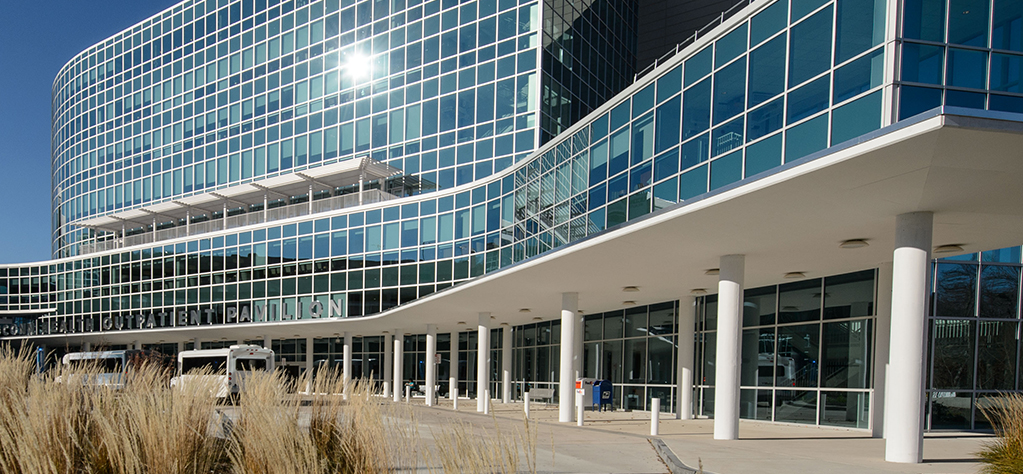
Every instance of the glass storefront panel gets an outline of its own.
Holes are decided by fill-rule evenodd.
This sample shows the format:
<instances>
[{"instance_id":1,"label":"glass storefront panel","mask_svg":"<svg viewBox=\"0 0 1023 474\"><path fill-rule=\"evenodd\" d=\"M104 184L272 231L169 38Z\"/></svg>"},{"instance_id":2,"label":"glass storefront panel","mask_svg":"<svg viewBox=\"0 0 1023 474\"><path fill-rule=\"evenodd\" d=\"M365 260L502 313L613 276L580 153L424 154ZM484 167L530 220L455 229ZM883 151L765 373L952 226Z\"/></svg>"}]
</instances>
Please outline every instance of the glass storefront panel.
<instances>
[{"instance_id":1,"label":"glass storefront panel","mask_svg":"<svg viewBox=\"0 0 1023 474\"><path fill-rule=\"evenodd\" d=\"M807 387L816 387L818 377L819 339L820 324L815 324L794 326L782 326L778 328L778 335L776 365L776 371L784 370L784 374L776 374L778 386Z\"/></svg>"},{"instance_id":2,"label":"glass storefront panel","mask_svg":"<svg viewBox=\"0 0 1023 474\"><path fill-rule=\"evenodd\" d=\"M827 323L823 325L821 384L825 387L850 388L867 388L870 380L871 366L872 320L853 320L844 322Z\"/></svg>"},{"instance_id":3,"label":"glass storefront panel","mask_svg":"<svg viewBox=\"0 0 1023 474\"><path fill-rule=\"evenodd\" d=\"M1003 321L990 321L980 320L978 324L977 371L977 379L976 390L1012 390L1015 384L1014 377L1016 372L1017 350L1017 336L1020 323Z\"/></svg>"},{"instance_id":4,"label":"glass storefront panel","mask_svg":"<svg viewBox=\"0 0 1023 474\"><path fill-rule=\"evenodd\" d=\"M781 390L775 391L775 421L782 422L809 424L815 424L817 420L817 391Z\"/></svg>"},{"instance_id":5,"label":"glass storefront panel","mask_svg":"<svg viewBox=\"0 0 1023 474\"><path fill-rule=\"evenodd\" d=\"M656 398L660 398L660 412L664 413L669 412L673 412L675 404L673 396L674 391L671 387L659 386L649 386L647 389L647 407L652 407L651 399Z\"/></svg>"},{"instance_id":6,"label":"glass storefront panel","mask_svg":"<svg viewBox=\"0 0 1023 474\"><path fill-rule=\"evenodd\" d=\"M779 285L779 312L778 323L786 323L819 320L821 311L821 279L811 279L809 280Z\"/></svg>"},{"instance_id":7,"label":"glass storefront panel","mask_svg":"<svg viewBox=\"0 0 1023 474\"><path fill-rule=\"evenodd\" d=\"M977 265L963 264L938 263L937 268L937 282L935 286L935 300L934 315L945 317L971 317L976 315L975 310L977 271Z\"/></svg>"},{"instance_id":8,"label":"glass storefront panel","mask_svg":"<svg viewBox=\"0 0 1023 474\"><path fill-rule=\"evenodd\" d=\"M965 392L934 392L929 394L930 406L930 430L947 430L951 429L962 430L971 428L971 418L972 394Z\"/></svg>"},{"instance_id":9,"label":"glass storefront panel","mask_svg":"<svg viewBox=\"0 0 1023 474\"><path fill-rule=\"evenodd\" d=\"M853 428L865 429L869 428L869 394L864 392L835 392L821 391L820 396L820 425L842 426Z\"/></svg>"},{"instance_id":10,"label":"glass storefront panel","mask_svg":"<svg viewBox=\"0 0 1023 474\"><path fill-rule=\"evenodd\" d=\"M997 265L984 265L981 271L979 316L987 318L1016 318L1018 313L1020 268L1015 266Z\"/></svg>"},{"instance_id":11,"label":"glass storefront panel","mask_svg":"<svg viewBox=\"0 0 1023 474\"><path fill-rule=\"evenodd\" d=\"M973 372L974 364L976 320L955 320L937 319L932 321L931 328L932 368L932 379L931 387L935 389L962 389L969 390L973 389Z\"/></svg>"},{"instance_id":12,"label":"glass storefront panel","mask_svg":"<svg viewBox=\"0 0 1023 474\"><path fill-rule=\"evenodd\" d=\"M776 298L774 285L769 287L748 290L744 293L743 314L743 327L775 324L775 304Z\"/></svg>"},{"instance_id":13,"label":"glass storefront panel","mask_svg":"<svg viewBox=\"0 0 1023 474\"><path fill-rule=\"evenodd\" d=\"M874 314L873 306L874 292L874 269L825 278L824 299L824 319L838 319L869 316Z\"/></svg>"},{"instance_id":14,"label":"glass storefront panel","mask_svg":"<svg viewBox=\"0 0 1023 474\"><path fill-rule=\"evenodd\" d=\"M647 382L654 384L672 384L675 378L674 364L675 358L674 354L676 336L664 336L647 338L648 344L648 372L649 376Z\"/></svg>"},{"instance_id":15,"label":"glass storefront panel","mask_svg":"<svg viewBox=\"0 0 1023 474\"><path fill-rule=\"evenodd\" d=\"M740 410L739 414L741 419L762 420L770 421L771 417L771 404L772 390L768 389L764 390L752 389L742 389L740 392Z\"/></svg>"},{"instance_id":16,"label":"glass storefront panel","mask_svg":"<svg viewBox=\"0 0 1023 474\"><path fill-rule=\"evenodd\" d=\"M625 340L624 351L624 371L625 383L644 383L646 380L646 365L647 363L646 338L640 338L638 339L629 339Z\"/></svg>"}]
</instances>

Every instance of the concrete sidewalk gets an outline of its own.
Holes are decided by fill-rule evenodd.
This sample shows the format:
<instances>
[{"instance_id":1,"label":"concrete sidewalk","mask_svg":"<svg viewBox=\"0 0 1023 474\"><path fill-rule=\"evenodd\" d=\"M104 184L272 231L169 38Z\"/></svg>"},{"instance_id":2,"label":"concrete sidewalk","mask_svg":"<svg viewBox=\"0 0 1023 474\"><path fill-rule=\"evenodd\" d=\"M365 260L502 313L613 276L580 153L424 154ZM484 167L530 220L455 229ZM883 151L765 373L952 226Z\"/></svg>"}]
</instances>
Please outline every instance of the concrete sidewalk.
<instances>
[{"instance_id":1,"label":"concrete sidewalk","mask_svg":"<svg viewBox=\"0 0 1023 474\"><path fill-rule=\"evenodd\" d=\"M760 473L833 473L837 474L875 472L890 473L977 473L980 467L973 453L993 437L968 433L939 433L926 436L924 443L924 464L897 464L884 462L884 440L870 438L866 431L741 421L738 441L716 441L712 439L713 419L678 421L671 415L663 414L660 423L660 438L684 464L693 469L703 468L704 472L721 474ZM553 450L557 455L552 465L539 466L541 471L558 472L666 472L666 465L656 469L659 460L647 441L650 428L650 412L586 412L584 426L580 428L573 423L558 423L557 406L532 403L531 419L539 423L538 451L544 449L538 456L541 461ZM455 416L469 423L493 423L492 418L504 423L522 424L523 404L493 402L491 416L476 414L476 400L460 400L457 415L452 410L452 401L444 399L434 408L422 406L422 398L411 401L424 416L419 421L429 424L434 417L439 420Z\"/></svg>"}]
</instances>

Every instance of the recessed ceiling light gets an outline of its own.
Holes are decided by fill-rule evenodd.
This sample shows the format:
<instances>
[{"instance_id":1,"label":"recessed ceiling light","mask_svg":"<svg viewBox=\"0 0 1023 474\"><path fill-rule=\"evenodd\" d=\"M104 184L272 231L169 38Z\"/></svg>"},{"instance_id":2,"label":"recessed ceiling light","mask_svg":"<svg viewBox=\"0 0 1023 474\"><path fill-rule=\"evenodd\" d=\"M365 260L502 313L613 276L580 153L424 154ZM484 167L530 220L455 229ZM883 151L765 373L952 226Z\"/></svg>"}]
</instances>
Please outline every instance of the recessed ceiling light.
<instances>
[{"instance_id":1,"label":"recessed ceiling light","mask_svg":"<svg viewBox=\"0 0 1023 474\"><path fill-rule=\"evenodd\" d=\"M542 318L540 317L533 317L532 320L535 321L542 321Z\"/></svg>"},{"instance_id":2,"label":"recessed ceiling light","mask_svg":"<svg viewBox=\"0 0 1023 474\"><path fill-rule=\"evenodd\" d=\"M965 251L961 244L950 244L946 245L942 245L934 248L933 252L937 254L955 253Z\"/></svg>"},{"instance_id":3,"label":"recessed ceiling light","mask_svg":"<svg viewBox=\"0 0 1023 474\"><path fill-rule=\"evenodd\" d=\"M499 326L509 326L509 323L505 322L503 322L499 324L501 325Z\"/></svg>"},{"instance_id":4,"label":"recessed ceiling light","mask_svg":"<svg viewBox=\"0 0 1023 474\"><path fill-rule=\"evenodd\" d=\"M800 272L796 271L798 272L789 272L785 274L784 273L784 278L791 279L796 279L803 278L806 276L804 272Z\"/></svg>"},{"instance_id":5,"label":"recessed ceiling light","mask_svg":"<svg viewBox=\"0 0 1023 474\"><path fill-rule=\"evenodd\" d=\"M634 286L625 286L627 287L623 287L622 290L624 292L637 292L639 291L638 287Z\"/></svg>"},{"instance_id":6,"label":"recessed ceiling light","mask_svg":"<svg viewBox=\"0 0 1023 474\"><path fill-rule=\"evenodd\" d=\"M580 314L584 314L585 312L584 310L580 309L576 311L578 312L576 313Z\"/></svg>"},{"instance_id":7,"label":"recessed ceiling light","mask_svg":"<svg viewBox=\"0 0 1023 474\"><path fill-rule=\"evenodd\" d=\"M851 240L846 240L840 243L840 248L847 249L852 249L861 248L869 246L869 243L864 239L849 239Z\"/></svg>"},{"instance_id":8,"label":"recessed ceiling light","mask_svg":"<svg viewBox=\"0 0 1023 474\"><path fill-rule=\"evenodd\" d=\"M295 338L299 338L302 337L298 334L295 334L294 336Z\"/></svg>"},{"instance_id":9,"label":"recessed ceiling light","mask_svg":"<svg viewBox=\"0 0 1023 474\"><path fill-rule=\"evenodd\" d=\"M531 309L529 308L521 308L520 310L519 308L519 313L530 313L531 311Z\"/></svg>"},{"instance_id":10,"label":"recessed ceiling light","mask_svg":"<svg viewBox=\"0 0 1023 474\"><path fill-rule=\"evenodd\" d=\"M464 321L459 321L455 324L460 325L464 325L467 323Z\"/></svg>"},{"instance_id":11,"label":"recessed ceiling light","mask_svg":"<svg viewBox=\"0 0 1023 474\"><path fill-rule=\"evenodd\" d=\"M711 268L713 269L708 269L705 271L705 275L711 276L720 274L720 269L718 268Z\"/></svg>"},{"instance_id":12,"label":"recessed ceiling light","mask_svg":"<svg viewBox=\"0 0 1023 474\"><path fill-rule=\"evenodd\" d=\"M695 288L689 292L693 295L704 295L708 294L707 290L702 288Z\"/></svg>"},{"instance_id":13,"label":"recessed ceiling light","mask_svg":"<svg viewBox=\"0 0 1023 474\"><path fill-rule=\"evenodd\" d=\"M637 302L633 301L629 300L630 301L624 301L621 303L623 307L624 306L635 306Z\"/></svg>"}]
</instances>

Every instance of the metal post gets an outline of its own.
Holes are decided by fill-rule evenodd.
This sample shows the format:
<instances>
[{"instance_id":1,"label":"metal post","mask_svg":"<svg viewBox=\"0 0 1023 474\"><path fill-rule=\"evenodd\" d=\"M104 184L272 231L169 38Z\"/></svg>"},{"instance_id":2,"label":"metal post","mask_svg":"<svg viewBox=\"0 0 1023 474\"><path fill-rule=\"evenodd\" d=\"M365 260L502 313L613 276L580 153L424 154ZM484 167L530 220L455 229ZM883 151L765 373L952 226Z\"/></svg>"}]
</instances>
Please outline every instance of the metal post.
<instances>
[{"instance_id":1,"label":"metal post","mask_svg":"<svg viewBox=\"0 0 1023 474\"><path fill-rule=\"evenodd\" d=\"M226 230L228 225L227 221L228 209L227 205L227 201L225 200L222 207L223 211L222 221L223 225L223 229Z\"/></svg>"},{"instance_id":2,"label":"metal post","mask_svg":"<svg viewBox=\"0 0 1023 474\"><path fill-rule=\"evenodd\" d=\"M582 392L580 391L575 394L577 426L584 426L584 410L582 400Z\"/></svg>"},{"instance_id":3,"label":"metal post","mask_svg":"<svg viewBox=\"0 0 1023 474\"><path fill-rule=\"evenodd\" d=\"M360 174L359 178L358 189L358 202L359 206L363 205L364 200L363 196L364 188L364 174Z\"/></svg>"},{"instance_id":4,"label":"metal post","mask_svg":"<svg viewBox=\"0 0 1023 474\"><path fill-rule=\"evenodd\" d=\"M308 208L309 214L313 214L313 185L311 184L309 185L308 200Z\"/></svg>"},{"instance_id":5,"label":"metal post","mask_svg":"<svg viewBox=\"0 0 1023 474\"><path fill-rule=\"evenodd\" d=\"M659 436L659 424L660 402L660 398L652 398L651 403L651 417L650 436Z\"/></svg>"},{"instance_id":6,"label":"metal post","mask_svg":"<svg viewBox=\"0 0 1023 474\"><path fill-rule=\"evenodd\" d=\"M268 195L265 193L263 197L263 222L266 222L268 218Z\"/></svg>"}]
</instances>

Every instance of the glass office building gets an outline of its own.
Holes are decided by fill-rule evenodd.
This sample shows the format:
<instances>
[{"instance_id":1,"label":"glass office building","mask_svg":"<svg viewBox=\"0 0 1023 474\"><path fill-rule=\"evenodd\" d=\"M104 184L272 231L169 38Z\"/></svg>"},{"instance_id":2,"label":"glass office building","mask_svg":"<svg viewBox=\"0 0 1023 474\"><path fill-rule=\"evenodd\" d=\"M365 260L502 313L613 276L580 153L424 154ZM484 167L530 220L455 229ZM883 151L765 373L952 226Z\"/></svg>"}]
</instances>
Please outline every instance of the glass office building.
<instances>
[{"instance_id":1,"label":"glass office building","mask_svg":"<svg viewBox=\"0 0 1023 474\"><path fill-rule=\"evenodd\" d=\"M636 13L643 1L449 0L190 0L178 4L80 53L59 72L53 86L53 261L0 267L2 337L57 348L173 344L180 350L250 341L271 344L286 363L307 370L319 363L341 363L342 332L354 334L355 373L387 381L391 356L396 371L425 380L429 357L422 325L441 325L439 375L475 396L478 374L487 374L493 395L509 384L557 387L564 373L564 320L529 308L550 286L591 298L575 332L576 374L611 379L617 386L615 407L644 410L653 396L672 401L661 408L674 412L691 389L696 415L715 415L719 301L715 290L695 287L714 264L689 269L700 275L674 284L661 276L681 265L667 256L755 252L829 232L836 222L751 229L692 216L733 216L727 200L747 194L775 206L753 217L782 221L792 217L782 206L810 205L815 198L772 201L771 192L791 175L841 165L837 158L897 150L901 137L936 121L1013 132L1023 110L1020 72L1023 7L1003 1L762 0L743 2L636 77ZM892 309L891 253L852 259L803 245L813 276L779 267L773 277L749 271L736 343L738 414L741 418L877 429L878 402ZM984 427L975 405L996 392L1018 389L1020 248L978 253L1019 242L1011 229L969 241L939 228L967 256L933 262L927 364L928 429ZM561 264L600 244L613 250L574 264L588 278L634 275L645 300L609 302L595 284L567 287ZM881 224L853 213L844 221L868 241L893 243L870 233ZM480 317L479 332L465 324L478 312L506 322L497 329ZM643 229L654 229L656 246L628 245ZM845 176L888 171L888 165L872 164ZM714 235L696 246L676 246L691 235ZM532 288L514 278L539 268ZM680 388L682 369L693 371L692 387ZM678 298L678 285L691 285L695 299ZM842 178L821 186L821 197L841 187ZM491 301L515 297L514 306L484 307ZM899 207L888 218L907 212L933 210ZM394 334L405 336L393 350L388 342Z\"/></svg>"}]
</instances>

